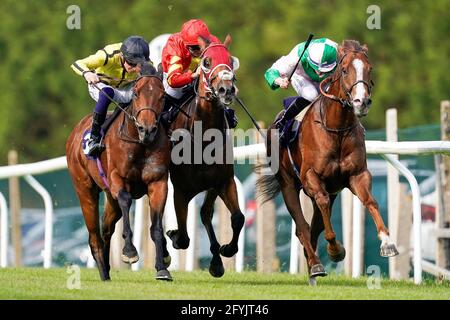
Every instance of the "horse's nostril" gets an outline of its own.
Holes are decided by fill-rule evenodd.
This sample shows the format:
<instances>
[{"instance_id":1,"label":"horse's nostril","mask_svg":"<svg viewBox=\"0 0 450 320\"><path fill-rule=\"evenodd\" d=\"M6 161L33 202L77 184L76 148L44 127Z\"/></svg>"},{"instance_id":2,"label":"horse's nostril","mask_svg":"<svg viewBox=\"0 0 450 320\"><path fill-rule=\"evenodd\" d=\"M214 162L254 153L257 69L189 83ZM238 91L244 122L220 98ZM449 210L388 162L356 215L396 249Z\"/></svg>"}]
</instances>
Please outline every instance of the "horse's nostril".
<instances>
[{"instance_id":1,"label":"horse's nostril","mask_svg":"<svg viewBox=\"0 0 450 320\"><path fill-rule=\"evenodd\" d=\"M234 95L236 91L236 89L233 85L231 89L231 94L233 94Z\"/></svg>"},{"instance_id":2,"label":"horse's nostril","mask_svg":"<svg viewBox=\"0 0 450 320\"><path fill-rule=\"evenodd\" d=\"M220 95L222 95L226 93L226 89L224 87L220 87L218 91Z\"/></svg>"},{"instance_id":3,"label":"horse's nostril","mask_svg":"<svg viewBox=\"0 0 450 320\"><path fill-rule=\"evenodd\" d=\"M372 103L372 100L371 99L367 99L367 100L366 104L369 105L373 104Z\"/></svg>"}]
</instances>

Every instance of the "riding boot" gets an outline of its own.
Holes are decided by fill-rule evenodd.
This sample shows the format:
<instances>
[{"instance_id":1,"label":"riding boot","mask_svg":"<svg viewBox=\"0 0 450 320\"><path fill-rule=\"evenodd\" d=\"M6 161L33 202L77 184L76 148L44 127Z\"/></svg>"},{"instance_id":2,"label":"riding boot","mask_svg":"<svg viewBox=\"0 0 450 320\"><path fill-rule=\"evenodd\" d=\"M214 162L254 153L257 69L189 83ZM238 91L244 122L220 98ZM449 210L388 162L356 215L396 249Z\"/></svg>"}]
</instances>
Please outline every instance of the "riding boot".
<instances>
[{"instance_id":1,"label":"riding boot","mask_svg":"<svg viewBox=\"0 0 450 320\"><path fill-rule=\"evenodd\" d=\"M161 116L161 119L164 125L169 126L172 122L176 120L178 114L183 105L195 95L195 92L192 85L187 85L183 90L183 95L177 99L171 96L166 93L164 99L164 103L163 112Z\"/></svg>"},{"instance_id":2,"label":"riding boot","mask_svg":"<svg viewBox=\"0 0 450 320\"><path fill-rule=\"evenodd\" d=\"M224 108L225 116L226 118L230 129L232 129L236 127L238 123L238 120L234 110L230 108L226 107Z\"/></svg>"},{"instance_id":3,"label":"riding boot","mask_svg":"<svg viewBox=\"0 0 450 320\"><path fill-rule=\"evenodd\" d=\"M179 109L176 106L177 102L176 99L170 96L166 93L164 100L163 113L162 111L161 118L162 124L166 126L167 127L171 126L170 125L176 117Z\"/></svg>"},{"instance_id":4,"label":"riding boot","mask_svg":"<svg viewBox=\"0 0 450 320\"><path fill-rule=\"evenodd\" d=\"M310 101L302 97L297 97L286 109L282 116L275 123L275 127L280 130L281 130L280 135L280 145L284 145L285 141L284 141L287 134L288 128L286 125L287 122L295 118L304 108L310 104Z\"/></svg>"},{"instance_id":5,"label":"riding boot","mask_svg":"<svg viewBox=\"0 0 450 320\"><path fill-rule=\"evenodd\" d=\"M90 137L90 139L88 143L89 147L89 150L88 155L94 157L100 156L101 152L105 149L105 147L101 142L101 127L104 122L106 114L97 113L95 110L93 113L93 119Z\"/></svg>"},{"instance_id":6,"label":"riding boot","mask_svg":"<svg viewBox=\"0 0 450 320\"><path fill-rule=\"evenodd\" d=\"M109 104L114 97L114 90L110 87L103 87L99 92L99 97L94 110L93 115L92 127L91 131L91 135L90 139L88 143L89 147L88 155L94 157L99 156L101 152L106 148L101 142L101 127L105 120Z\"/></svg>"}]
</instances>

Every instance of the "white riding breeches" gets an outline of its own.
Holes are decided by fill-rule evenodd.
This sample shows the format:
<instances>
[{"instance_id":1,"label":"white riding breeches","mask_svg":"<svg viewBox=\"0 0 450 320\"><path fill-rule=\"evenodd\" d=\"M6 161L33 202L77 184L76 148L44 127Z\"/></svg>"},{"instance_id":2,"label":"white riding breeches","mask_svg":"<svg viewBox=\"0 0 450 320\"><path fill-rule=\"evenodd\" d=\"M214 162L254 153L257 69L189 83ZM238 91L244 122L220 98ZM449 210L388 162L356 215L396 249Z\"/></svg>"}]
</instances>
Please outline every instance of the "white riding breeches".
<instances>
[{"instance_id":1,"label":"white riding breeches","mask_svg":"<svg viewBox=\"0 0 450 320\"><path fill-rule=\"evenodd\" d=\"M167 94L176 99L180 99L183 96L184 90L187 86L187 85L182 87L176 88L170 86L167 81L167 75L165 72L163 78L163 83L165 91Z\"/></svg>"},{"instance_id":2,"label":"white riding breeches","mask_svg":"<svg viewBox=\"0 0 450 320\"><path fill-rule=\"evenodd\" d=\"M291 79L291 82L292 86L299 96L303 97L307 100L312 101L318 96L320 91L319 86L320 82L314 82L302 75L297 74L299 73L294 73Z\"/></svg>"},{"instance_id":3,"label":"white riding breeches","mask_svg":"<svg viewBox=\"0 0 450 320\"><path fill-rule=\"evenodd\" d=\"M133 84L130 84L124 87L120 88L115 88L100 82L96 84L97 86L100 90L106 87L111 87L114 91L114 99L112 99L118 103L127 103L131 101L133 97ZM88 87L89 93L92 98L97 102L99 98L99 90L96 88L91 84L89 84Z\"/></svg>"}]
</instances>

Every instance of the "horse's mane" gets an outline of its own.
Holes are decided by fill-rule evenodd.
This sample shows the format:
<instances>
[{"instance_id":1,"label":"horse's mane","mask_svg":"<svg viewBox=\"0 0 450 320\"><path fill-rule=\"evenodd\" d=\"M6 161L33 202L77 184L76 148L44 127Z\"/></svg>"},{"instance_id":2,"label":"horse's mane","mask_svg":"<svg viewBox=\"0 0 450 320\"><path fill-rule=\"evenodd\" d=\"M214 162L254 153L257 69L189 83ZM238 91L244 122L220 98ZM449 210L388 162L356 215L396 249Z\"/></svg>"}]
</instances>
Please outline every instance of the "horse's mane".
<instances>
[{"instance_id":1,"label":"horse's mane","mask_svg":"<svg viewBox=\"0 0 450 320\"><path fill-rule=\"evenodd\" d=\"M339 46L338 51L338 60L340 61L347 52L364 53L367 57L368 53L368 49L366 45L362 45L356 40L343 40L341 45Z\"/></svg>"},{"instance_id":2,"label":"horse's mane","mask_svg":"<svg viewBox=\"0 0 450 320\"><path fill-rule=\"evenodd\" d=\"M342 46L344 50L358 51L364 51L366 48L360 44L357 40L343 40L342 44L340 45Z\"/></svg>"},{"instance_id":3,"label":"horse's mane","mask_svg":"<svg viewBox=\"0 0 450 320\"><path fill-rule=\"evenodd\" d=\"M341 45L338 47L344 52L350 51L357 52L364 52L366 55L368 52L368 48L366 44L361 45L358 40L343 40Z\"/></svg>"}]
</instances>

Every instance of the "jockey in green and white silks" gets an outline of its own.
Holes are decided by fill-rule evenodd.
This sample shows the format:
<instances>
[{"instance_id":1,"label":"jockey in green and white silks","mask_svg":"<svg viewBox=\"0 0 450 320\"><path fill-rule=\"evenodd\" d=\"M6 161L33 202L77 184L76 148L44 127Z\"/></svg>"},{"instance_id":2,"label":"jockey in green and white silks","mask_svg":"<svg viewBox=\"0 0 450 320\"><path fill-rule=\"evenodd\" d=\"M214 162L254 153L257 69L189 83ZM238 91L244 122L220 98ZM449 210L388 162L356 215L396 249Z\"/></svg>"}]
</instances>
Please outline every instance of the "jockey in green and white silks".
<instances>
[{"instance_id":1,"label":"jockey in green and white silks","mask_svg":"<svg viewBox=\"0 0 450 320\"><path fill-rule=\"evenodd\" d=\"M319 83L333 73L337 65L337 43L326 38L321 38L312 40L302 57L296 69L294 70L306 43L305 41L295 46L288 55L280 57L265 73L265 78L271 89L275 90L279 88L287 89L289 85L289 76L294 72L291 79L291 83L298 96L285 98L284 103L285 112L276 124L277 129L285 127L286 122L292 119L313 100L319 95ZM280 134L280 140L284 139L285 131Z\"/></svg>"}]
</instances>

